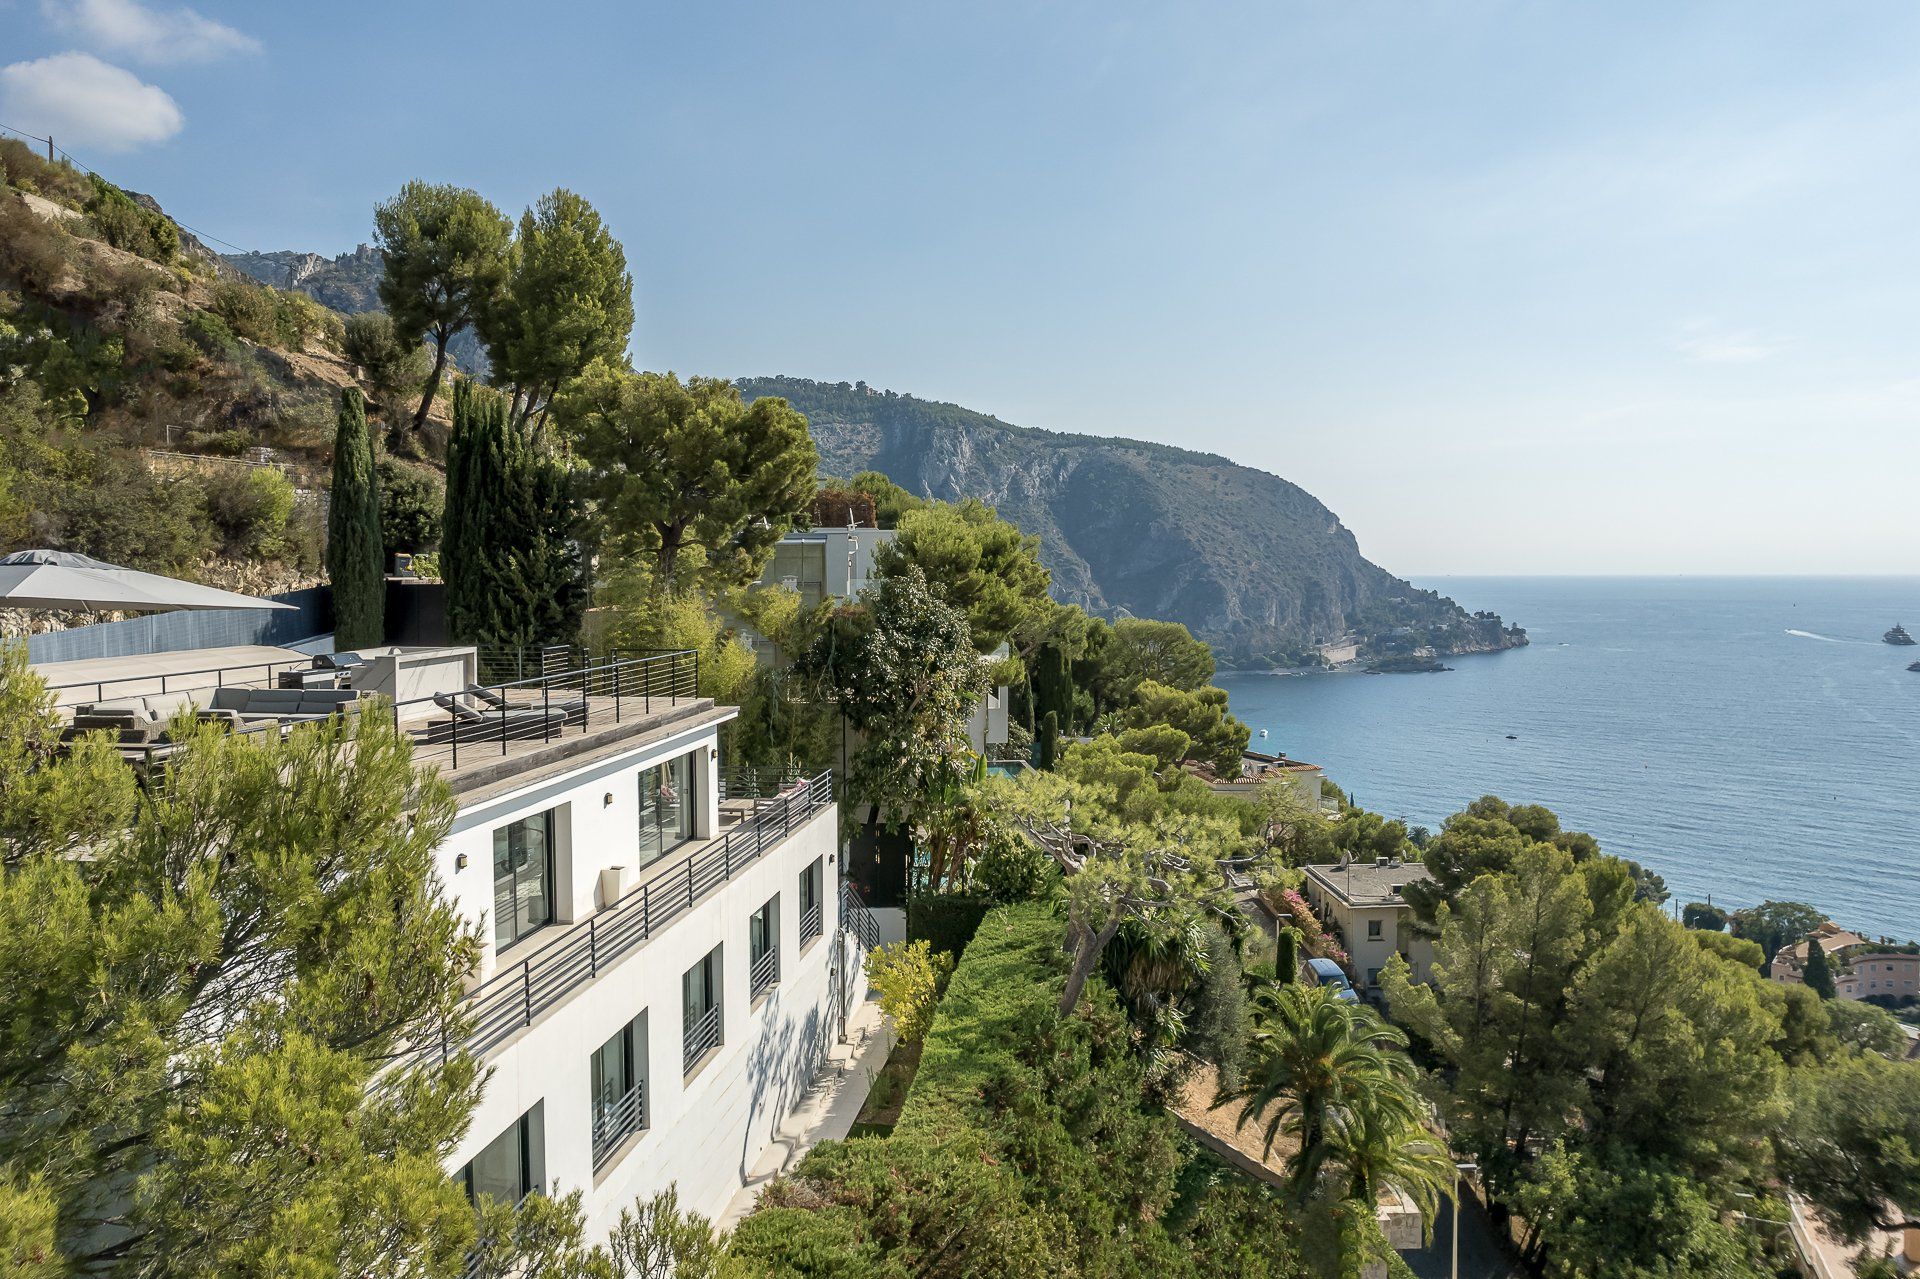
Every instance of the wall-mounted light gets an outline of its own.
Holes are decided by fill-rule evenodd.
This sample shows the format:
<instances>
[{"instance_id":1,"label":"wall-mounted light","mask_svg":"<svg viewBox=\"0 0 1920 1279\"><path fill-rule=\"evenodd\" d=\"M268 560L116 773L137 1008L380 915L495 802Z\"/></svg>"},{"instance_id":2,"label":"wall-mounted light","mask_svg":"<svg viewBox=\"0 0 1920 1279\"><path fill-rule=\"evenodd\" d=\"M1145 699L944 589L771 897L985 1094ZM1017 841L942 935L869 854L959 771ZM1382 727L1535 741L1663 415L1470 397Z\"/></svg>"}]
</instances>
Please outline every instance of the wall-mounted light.
<instances>
[{"instance_id":1,"label":"wall-mounted light","mask_svg":"<svg viewBox=\"0 0 1920 1279\"><path fill-rule=\"evenodd\" d=\"M456 870L465 870L469 864L470 859L468 853L462 852L456 855Z\"/></svg>"},{"instance_id":2,"label":"wall-mounted light","mask_svg":"<svg viewBox=\"0 0 1920 1279\"><path fill-rule=\"evenodd\" d=\"M603 797L603 806L611 806L614 801L614 796L612 792L608 790Z\"/></svg>"},{"instance_id":3,"label":"wall-mounted light","mask_svg":"<svg viewBox=\"0 0 1920 1279\"><path fill-rule=\"evenodd\" d=\"M711 747L709 750L709 757L710 761L717 761L717 747Z\"/></svg>"}]
</instances>

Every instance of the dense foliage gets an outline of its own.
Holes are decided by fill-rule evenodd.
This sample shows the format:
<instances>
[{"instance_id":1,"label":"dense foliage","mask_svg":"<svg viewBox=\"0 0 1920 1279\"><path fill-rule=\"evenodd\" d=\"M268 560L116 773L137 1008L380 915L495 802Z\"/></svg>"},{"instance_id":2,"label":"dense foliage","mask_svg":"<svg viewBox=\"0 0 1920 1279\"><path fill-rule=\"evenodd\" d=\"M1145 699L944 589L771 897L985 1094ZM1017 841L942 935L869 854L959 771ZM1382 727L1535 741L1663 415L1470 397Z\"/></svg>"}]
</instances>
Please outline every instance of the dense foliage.
<instances>
[{"instance_id":1,"label":"dense foliage","mask_svg":"<svg viewBox=\"0 0 1920 1279\"><path fill-rule=\"evenodd\" d=\"M351 651L384 643L385 566L379 491L362 395L357 388L348 388L342 396L335 446L328 523L327 561L335 616L334 640L338 649Z\"/></svg>"},{"instance_id":2,"label":"dense foliage","mask_svg":"<svg viewBox=\"0 0 1920 1279\"><path fill-rule=\"evenodd\" d=\"M449 440L445 514L442 533L441 570L447 585L447 626L456 641L520 649L574 641L587 600L585 570L578 553L579 512L576 475L530 439L524 426L511 423L506 399L463 380L455 388L453 432Z\"/></svg>"},{"instance_id":3,"label":"dense foliage","mask_svg":"<svg viewBox=\"0 0 1920 1279\"><path fill-rule=\"evenodd\" d=\"M454 816L450 794L411 768L407 741L380 715L299 727L288 737L175 724L183 749L166 764L165 784L138 791L131 771L104 738L55 754L58 723L19 649L7 649L0 670L0 936L0 979L10 994L0 1057L0 1234L42 1259L37 1273L167 1276L364 1272L454 1276L475 1228L463 1194L441 1169L481 1085L475 1063L464 1056L401 1058L408 1044L461 1042L464 976L476 957L475 940L437 887L431 858Z\"/></svg>"},{"instance_id":4,"label":"dense foliage","mask_svg":"<svg viewBox=\"0 0 1920 1279\"><path fill-rule=\"evenodd\" d=\"M1180 1138L1170 1120L1144 1100L1144 1068L1130 1047L1126 1021L1105 989L1066 1019L1052 1012L1061 977L1055 920L1043 905L999 909L986 917L947 989L897 1128L891 1134L816 1147L790 1180L775 1184L736 1232L729 1250L753 1272L803 1276L1003 1275L1008 1276L1303 1276L1296 1226L1269 1191L1238 1182Z\"/></svg>"}]
</instances>

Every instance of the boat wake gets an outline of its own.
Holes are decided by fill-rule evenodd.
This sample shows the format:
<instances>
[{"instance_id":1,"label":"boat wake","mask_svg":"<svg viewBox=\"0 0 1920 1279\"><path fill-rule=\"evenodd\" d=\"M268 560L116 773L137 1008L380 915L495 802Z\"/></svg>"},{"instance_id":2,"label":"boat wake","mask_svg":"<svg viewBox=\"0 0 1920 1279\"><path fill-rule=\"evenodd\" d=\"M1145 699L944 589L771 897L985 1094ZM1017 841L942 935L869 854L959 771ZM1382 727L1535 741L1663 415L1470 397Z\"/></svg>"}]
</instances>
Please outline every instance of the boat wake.
<instances>
[{"instance_id":1,"label":"boat wake","mask_svg":"<svg viewBox=\"0 0 1920 1279\"><path fill-rule=\"evenodd\" d=\"M1830 637L1807 631L1788 628L1785 632L1787 635L1833 643L1843 643L1848 642L1834 637Z\"/></svg>"}]
</instances>

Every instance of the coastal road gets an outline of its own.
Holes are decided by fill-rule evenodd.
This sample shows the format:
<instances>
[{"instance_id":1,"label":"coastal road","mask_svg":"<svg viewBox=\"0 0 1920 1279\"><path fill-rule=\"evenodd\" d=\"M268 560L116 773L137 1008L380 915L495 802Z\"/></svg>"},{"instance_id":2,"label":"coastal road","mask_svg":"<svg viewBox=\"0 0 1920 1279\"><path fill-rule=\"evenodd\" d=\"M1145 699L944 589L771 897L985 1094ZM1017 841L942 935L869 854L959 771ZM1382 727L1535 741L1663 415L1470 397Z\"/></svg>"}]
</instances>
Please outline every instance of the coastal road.
<instances>
[{"instance_id":1,"label":"coastal road","mask_svg":"<svg viewBox=\"0 0 1920 1279\"><path fill-rule=\"evenodd\" d=\"M1477 1199L1467 1195L1461 1220L1459 1276L1463 1279L1524 1279L1524 1270L1509 1255L1494 1233L1485 1211ZM1453 1224L1451 1202L1443 1197L1430 1245L1420 1250L1403 1252L1401 1256L1419 1279L1450 1279L1451 1248Z\"/></svg>"}]
</instances>

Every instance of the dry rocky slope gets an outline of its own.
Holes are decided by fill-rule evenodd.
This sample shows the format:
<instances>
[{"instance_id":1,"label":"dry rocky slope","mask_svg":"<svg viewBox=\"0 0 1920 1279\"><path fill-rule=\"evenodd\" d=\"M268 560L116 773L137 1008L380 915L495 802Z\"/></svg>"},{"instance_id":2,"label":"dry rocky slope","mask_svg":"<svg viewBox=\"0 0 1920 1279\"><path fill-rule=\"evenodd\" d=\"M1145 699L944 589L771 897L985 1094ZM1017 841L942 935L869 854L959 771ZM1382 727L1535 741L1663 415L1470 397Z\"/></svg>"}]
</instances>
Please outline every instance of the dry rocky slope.
<instances>
[{"instance_id":1,"label":"dry rocky slope","mask_svg":"<svg viewBox=\"0 0 1920 1279\"><path fill-rule=\"evenodd\" d=\"M809 418L824 473L843 476L876 469L915 494L942 499L979 498L1042 541L1042 557L1053 573L1055 597L1107 616L1133 615L1178 620L1214 645L1225 662L1245 667L1306 661L1315 645L1358 638L1364 656L1379 657L1425 650L1446 654L1496 650L1526 643L1524 632L1489 614L1470 614L1448 598L1415 587L1362 557L1353 535L1325 505L1291 482L1221 457L1147 442L1068 434L1015 426L967 409L847 383L822 383L787 377L740 378L745 396L782 395Z\"/></svg>"}]
</instances>

